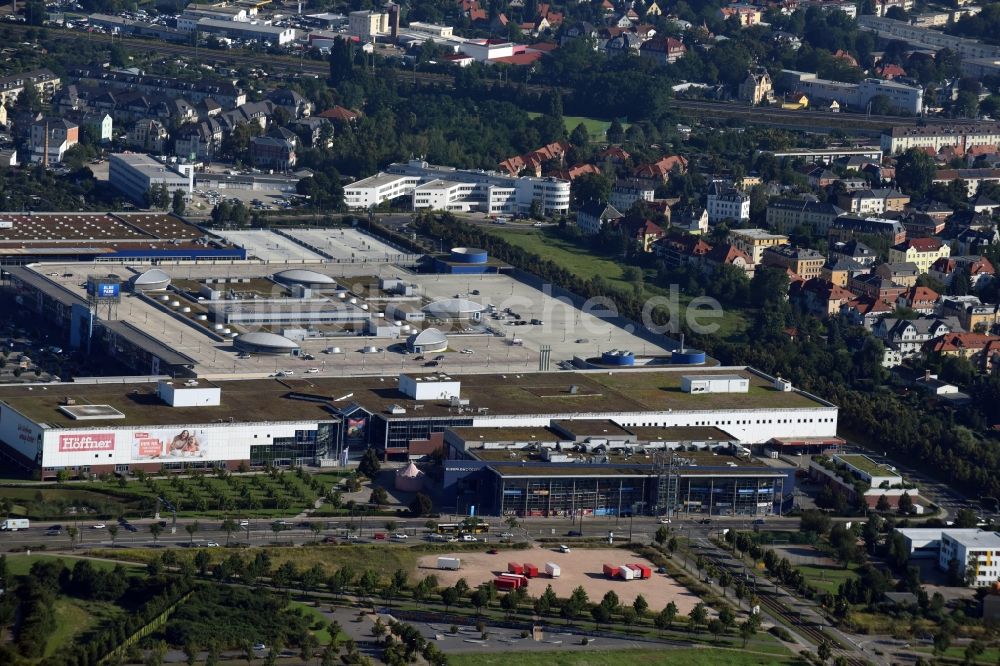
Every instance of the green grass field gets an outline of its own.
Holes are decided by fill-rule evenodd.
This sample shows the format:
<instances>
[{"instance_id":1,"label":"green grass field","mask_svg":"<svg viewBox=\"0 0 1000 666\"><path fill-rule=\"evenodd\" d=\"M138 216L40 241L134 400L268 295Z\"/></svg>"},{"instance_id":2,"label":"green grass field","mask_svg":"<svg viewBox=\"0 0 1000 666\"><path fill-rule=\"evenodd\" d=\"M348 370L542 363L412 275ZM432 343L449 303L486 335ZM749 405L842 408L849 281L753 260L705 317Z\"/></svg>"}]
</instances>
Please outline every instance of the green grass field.
<instances>
[{"instance_id":1,"label":"green grass field","mask_svg":"<svg viewBox=\"0 0 1000 666\"><path fill-rule=\"evenodd\" d=\"M624 265L616 255L602 254L592 248L560 236L554 230L542 229L521 230L510 228L491 228L487 232L502 238L513 245L556 263L584 279L600 276L611 285L620 290L631 291L633 284L623 279ZM718 336L727 339L737 338L746 330L748 323L741 313L724 308L722 318L710 321L719 325ZM664 291L646 284L646 288L650 295L666 295ZM685 305L692 300L681 293L680 304Z\"/></svg>"},{"instance_id":2,"label":"green grass field","mask_svg":"<svg viewBox=\"0 0 1000 666\"><path fill-rule=\"evenodd\" d=\"M797 658L750 654L743 651L711 648L699 649L625 650L607 651L591 650L579 646L576 651L569 649L557 652L546 651L528 652L501 652L497 654L449 654L449 663L455 666L505 666L513 661L520 666L632 666L639 664L646 666L676 665L693 666L717 666L722 663L731 666L759 666L775 664L793 664L802 663Z\"/></svg>"},{"instance_id":3,"label":"green grass field","mask_svg":"<svg viewBox=\"0 0 1000 666\"><path fill-rule=\"evenodd\" d=\"M13 575L27 575L34 563L41 561L62 560L67 567L71 567L82 558L70 556L35 555L7 554L7 563L8 571ZM91 560L91 563L95 569L102 570L108 570L113 569L117 562L95 560ZM138 567L138 565L127 562L121 562L125 567Z\"/></svg>"},{"instance_id":4,"label":"green grass field","mask_svg":"<svg viewBox=\"0 0 1000 666\"><path fill-rule=\"evenodd\" d=\"M607 131L611 124L611 120L603 120L591 117L573 116L564 116L564 122L567 132L572 132L581 122L586 128L591 137L591 141L601 142L605 140ZM532 119L542 115L540 112L527 112ZM630 123L622 123L623 129L627 129Z\"/></svg>"},{"instance_id":5,"label":"green grass field","mask_svg":"<svg viewBox=\"0 0 1000 666\"><path fill-rule=\"evenodd\" d=\"M55 630L47 639L43 657L49 658L71 642L73 638L93 626L95 619L84 607L84 602L77 600L61 597L54 602Z\"/></svg>"},{"instance_id":6,"label":"green grass field","mask_svg":"<svg viewBox=\"0 0 1000 666\"><path fill-rule=\"evenodd\" d=\"M291 548L287 547L273 547L266 549L275 569L286 561L290 561L301 571L318 564L328 573L347 565L358 572L368 569L376 572L381 576L390 576L398 569L403 569L412 575L416 568L417 559L431 551L424 547L388 547L377 545L358 545L344 546L317 545ZM88 551L88 555L138 563L146 563L163 553L161 549L130 549L96 550ZM230 556L234 551L227 548L206 548L213 565ZM197 549L190 552L177 552L178 561L187 558L193 558ZM250 551L242 553L245 558L252 558L254 553Z\"/></svg>"},{"instance_id":7,"label":"green grass field","mask_svg":"<svg viewBox=\"0 0 1000 666\"><path fill-rule=\"evenodd\" d=\"M840 584L849 579L853 579L857 578L856 572L852 569L831 568L805 565L796 565L794 568L802 572L808 583L820 590L826 592L837 593Z\"/></svg>"},{"instance_id":8,"label":"green grass field","mask_svg":"<svg viewBox=\"0 0 1000 666\"><path fill-rule=\"evenodd\" d=\"M329 620L319 609L312 605L297 601L293 601L289 603L291 607L300 609L306 617L310 618L312 624L322 622L324 628L320 630L313 630L312 632L322 647L330 643ZM349 636L342 631L339 634L341 642L346 640Z\"/></svg>"}]
</instances>

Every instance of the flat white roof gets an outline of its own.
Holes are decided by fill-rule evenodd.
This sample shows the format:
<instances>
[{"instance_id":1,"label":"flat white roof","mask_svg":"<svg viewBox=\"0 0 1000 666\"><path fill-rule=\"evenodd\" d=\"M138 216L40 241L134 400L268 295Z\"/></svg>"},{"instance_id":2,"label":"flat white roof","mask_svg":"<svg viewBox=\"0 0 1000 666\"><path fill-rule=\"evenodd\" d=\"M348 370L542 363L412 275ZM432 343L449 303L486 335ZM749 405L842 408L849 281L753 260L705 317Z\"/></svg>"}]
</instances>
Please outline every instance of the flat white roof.
<instances>
[{"instance_id":1,"label":"flat white roof","mask_svg":"<svg viewBox=\"0 0 1000 666\"><path fill-rule=\"evenodd\" d=\"M943 531L942 537L946 536L956 542L967 548L976 549L990 548L995 549L1000 549L1000 533L981 530L946 530Z\"/></svg>"}]
</instances>

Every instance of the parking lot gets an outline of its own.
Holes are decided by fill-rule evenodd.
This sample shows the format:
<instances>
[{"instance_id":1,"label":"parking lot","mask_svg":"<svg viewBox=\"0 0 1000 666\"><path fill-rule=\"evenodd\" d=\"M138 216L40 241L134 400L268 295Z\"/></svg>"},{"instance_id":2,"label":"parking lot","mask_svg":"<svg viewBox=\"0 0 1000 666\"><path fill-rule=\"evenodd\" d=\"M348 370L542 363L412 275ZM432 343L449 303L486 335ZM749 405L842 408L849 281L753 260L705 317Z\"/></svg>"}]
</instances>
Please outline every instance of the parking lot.
<instances>
[{"instance_id":1,"label":"parking lot","mask_svg":"<svg viewBox=\"0 0 1000 666\"><path fill-rule=\"evenodd\" d=\"M320 250L331 256L334 262L391 262L403 260L406 255L400 250L389 245L374 237L355 229L311 228L313 229L285 229L286 234Z\"/></svg>"},{"instance_id":2,"label":"parking lot","mask_svg":"<svg viewBox=\"0 0 1000 666\"><path fill-rule=\"evenodd\" d=\"M273 232L265 230L230 231L216 231L217 234L243 248L255 257L268 262L289 262L312 263L322 262L324 258L320 255L298 244L291 240Z\"/></svg>"},{"instance_id":3,"label":"parking lot","mask_svg":"<svg viewBox=\"0 0 1000 666\"><path fill-rule=\"evenodd\" d=\"M609 591L614 591L622 602L629 605L641 593L652 608L660 609L673 600L680 614L688 614L698 602L698 598L689 592L668 575L656 573L656 567L643 558L620 549L610 548L593 549L587 548L574 548L570 553L561 553L555 548L535 547L527 550L516 551L508 550L494 554L472 551L453 554L437 553L418 559L418 575L434 574L441 585L453 585L461 577L472 587L491 580L496 575L507 571L507 563L511 561L521 564L531 561L542 572L547 561L558 564L561 570L558 578L542 576L529 582L529 592L533 595L540 594L548 584L558 596L566 598L579 586L583 586L591 600L599 600ZM605 562L616 566L626 563L637 563L651 566L654 573L650 579L628 581L618 578L607 578L601 570ZM457 570L436 569L436 561L439 556L458 557L461 561L461 568Z\"/></svg>"}]
</instances>

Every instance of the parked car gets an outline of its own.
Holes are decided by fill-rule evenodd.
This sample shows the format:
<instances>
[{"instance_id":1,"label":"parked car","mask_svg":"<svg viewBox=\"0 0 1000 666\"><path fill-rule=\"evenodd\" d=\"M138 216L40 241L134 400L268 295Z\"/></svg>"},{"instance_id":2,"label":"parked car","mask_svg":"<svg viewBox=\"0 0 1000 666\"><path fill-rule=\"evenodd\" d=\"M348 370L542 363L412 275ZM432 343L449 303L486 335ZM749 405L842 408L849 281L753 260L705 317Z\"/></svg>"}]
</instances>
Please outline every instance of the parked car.
<instances>
[{"instance_id":1,"label":"parked car","mask_svg":"<svg viewBox=\"0 0 1000 666\"><path fill-rule=\"evenodd\" d=\"M570 548L566 545L560 545L558 549L560 553L569 553L571 552Z\"/></svg>"}]
</instances>

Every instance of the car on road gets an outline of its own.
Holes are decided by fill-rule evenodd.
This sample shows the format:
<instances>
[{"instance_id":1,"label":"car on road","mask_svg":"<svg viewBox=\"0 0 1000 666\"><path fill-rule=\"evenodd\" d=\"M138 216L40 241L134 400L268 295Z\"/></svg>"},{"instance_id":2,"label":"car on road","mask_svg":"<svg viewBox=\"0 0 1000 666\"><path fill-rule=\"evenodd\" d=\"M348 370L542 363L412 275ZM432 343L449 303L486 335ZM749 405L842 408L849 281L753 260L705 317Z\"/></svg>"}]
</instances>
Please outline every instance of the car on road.
<instances>
[{"instance_id":1,"label":"car on road","mask_svg":"<svg viewBox=\"0 0 1000 666\"><path fill-rule=\"evenodd\" d=\"M473 349L468 348L464 348L459 352L463 354L471 355L475 353Z\"/></svg>"},{"instance_id":2,"label":"car on road","mask_svg":"<svg viewBox=\"0 0 1000 666\"><path fill-rule=\"evenodd\" d=\"M319 368L314 367L310 368L306 371L306 372L310 374L314 374L319 372Z\"/></svg>"},{"instance_id":3,"label":"car on road","mask_svg":"<svg viewBox=\"0 0 1000 666\"><path fill-rule=\"evenodd\" d=\"M129 523L122 526L128 531L133 533L138 532L138 528L133 525Z\"/></svg>"},{"instance_id":4,"label":"car on road","mask_svg":"<svg viewBox=\"0 0 1000 666\"><path fill-rule=\"evenodd\" d=\"M514 534L510 532L503 532L500 536L505 539L510 539L514 537Z\"/></svg>"},{"instance_id":5,"label":"car on road","mask_svg":"<svg viewBox=\"0 0 1000 666\"><path fill-rule=\"evenodd\" d=\"M322 543L327 544L333 544L333 545L337 544L337 540L335 537L331 536L327 536L323 539Z\"/></svg>"},{"instance_id":6,"label":"car on road","mask_svg":"<svg viewBox=\"0 0 1000 666\"><path fill-rule=\"evenodd\" d=\"M248 520L242 520L239 522L239 526L242 527L248 527L250 523L249 522Z\"/></svg>"},{"instance_id":7,"label":"car on road","mask_svg":"<svg viewBox=\"0 0 1000 666\"><path fill-rule=\"evenodd\" d=\"M571 549L566 545L560 545L558 549L560 553L570 553Z\"/></svg>"},{"instance_id":8,"label":"car on road","mask_svg":"<svg viewBox=\"0 0 1000 666\"><path fill-rule=\"evenodd\" d=\"M437 361L441 361L445 359L445 355L441 354L436 356L435 356L433 360Z\"/></svg>"},{"instance_id":9,"label":"car on road","mask_svg":"<svg viewBox=\"0 0 1000 666\"><path fill-rule=\"evenodd\" d=\"M106 527L107 526L103 523L97 523L92 526L92 529L105 529Z\"/></svg>"},{"instance_id":10,"label":"car on road","mask_svg":"<svg viewBox=\"0 0 1000 666\"><path fill-rule=\"evenodd\" d=\"M711 523L711 519L709 518L704 518L698 521L701 524L709 524Z\"/></svg>"},{"instance_id":11,"label":"car on road","mask_svg":"<svg viewBox=\"0 0 1000 666\"><path fill-rule=\"evenodd\" d=\"M210 541L206 543L206 547L220 547L220 544L214 541Z\"/></svg>"},{"instance_id":12,"label":"car on road","mask_svg":"<svg viewBox=\"0 0 1000 666\"><path fill-rule=\"evenodd\" d=\"M754 526L755 525L761 525L765 523L765 520L762 518L758 518L753 521Z\"/></svg>"},{"instance_id":13,"label":"car on road","mask_svg":"<svg viewBox=\"0 0 1000 666\"><path fill-rule=\"evenodd\" d=\"M440 364L439 363L438 361L431 360L433 361L428 361L423 363L423 367L436 367Z\"/></svg>"},{"instance_id":14,"label":"car on road","mask_svg":"<svg viewBox=\"0 0 1000 666\"><path fill-rule=\"evenodd\" d=\"M265 644L258 642L253 645L253 650L259 652L266 650L266 648Z\"/></svg>"},{"instance_id":15,"label":"car on road","mask_svg":"<svg viewBox=\"0 0 1000 666\"><path fill-rule=\"evenodd\" d=\"M664 517L659 520L659 523L662 524L666 525L667 524L671 524L671 519L669 518Z\"/></svg>"},{"instance_id":16,"label":"car on road","mask_svg":"<svg viewBox=\"0 0 1000 666\"><path fill-rule=\"evenodd\" d=\"M62 530L60 526L55 526L47 529L45 534L48 536L58 536L62 534Z\"/></svg>"},{"instance_id":17,"label":"car on road","mask_svg":"<svg viewBox=\"0 0 1000 666\"><path fill-rule=\"evenodd\" d=\"M407 535L403 533L396 533L391 536L392 541L393 540L400 541L404 541L408 539L408 535Z\"/></svg>"},{"instance_id":18,"label":"car on road","mask_svg":"<svg viewBox=\"0 0 1000 666\"><path fill-rule=\"evenodd\" d=\"M463 534L461 540L464 542L474 542L478 541L477 537L474 536L469 534L465 534L464 536Z\"/></svg>"}]
</instances>

